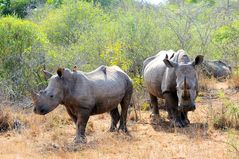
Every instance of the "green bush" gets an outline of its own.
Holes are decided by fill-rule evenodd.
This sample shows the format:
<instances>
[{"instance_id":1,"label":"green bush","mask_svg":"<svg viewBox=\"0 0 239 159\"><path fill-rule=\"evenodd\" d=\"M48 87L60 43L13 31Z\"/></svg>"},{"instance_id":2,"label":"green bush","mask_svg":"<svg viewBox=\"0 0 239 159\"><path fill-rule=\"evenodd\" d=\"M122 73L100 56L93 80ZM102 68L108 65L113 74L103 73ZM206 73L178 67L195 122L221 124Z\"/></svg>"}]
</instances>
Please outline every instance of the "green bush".
<instances>
[{"instance_id":1,"label":"green bush","mask_svg":"<svg viewBox=\"0 0 239 159\"><path fill-rule=\"evenodd\" d=\"M33 0L0 0L0 7L1 5L0 10L1 14L6 15L17 15L17 16L22 18L26 16L27 14L27 8L32 2L33 4Z\"/></svg>"},{"instance_id":2,"label":"green bush","mask_svg":"<svg viewBox=\"0 0 239 159\"><path fill-rule=\"evenodd\" d=\"M157 23L155 23L151 17L152 16L156 17L156 13L150 12L147 16L149 9L145 8L140 11L137 10L131 5L129 10L124 11L120 8L116 8L112 13L106 11L99 6L95 6L91 3L80 1L77 2L73 1L64 1L61 7L50 11L48 15L39 23L46 34L51 44L51 49L48 55L48 59L52 65L48 67L51 68L60 64L56 61L61 61L61 65L67 67L71 67L74 65L78 65L81 70L90 70L102 64L109 65L118 65L129 72L136 74L141 72L141 67L144 59L151 54L155 54L160 42L160 33L157 29ZM143 17L147 15L145 19L140 19L137 17Z\"/></svg>"},{"instance_id":3,"label":"green bush","mask_svg":"<svg viewBox=\"0 0 239 159\"><path fill-rule=\"evenodd\" d=\"M193 59L197 53L205 55L205 59L222 59L233 61L238 65L238 22L234 19L238 19L238 15L235 10L225 15L220 3L212 0L189 0L183 5L177 5L177 3L169 2L162 5L156 6L132 0L52 0L0 0L0 12L5 15L8 14L14 14L19 17L27 18L30 21L20 21L19 19L1 18L1 51L0 88L6 90L7 94L24 94L26 87L36 86L36 83L41 83L41 74L39 71L46 63L46 68L50 71L55 70L59 66L72 68L76 64L81 71L90 71L103 64L108 65L118 65L130 75L135 81L134 85L137 90L141 92L141 70L144 59L157 53L161 50L165 50L172 49L176 51L180 49L185 49ZM28 8L33 4L39 4L31 13L26 16ZM47 42L47 52L45 51L46 47Z\"/></svg>"},{"instance_id":4,"label":"green bush","mask_svg":"<svg viewBox=\"0 0 239 159\"><path fill-rule=\"evenodd\" d=\"M231 61L231 66L235 66L237 69L239 65L238 61L239 59L239 49L238 45L239 37L239 20L237 20L227 25L224 25L217 29L213 35L213 40L218 47L224 52L224 60ZM238 69L237 72L238 74Z\"/></svg>"},{"instance_id":5,"label":"green bush","mask_svg":"<svg viewBox=\"0 0 239 159\"><path fill-rule=\"evenodd\" d=\"M42 82L41 77L40 70L42 70L45 63L45 53L44 46L48 43L45 36L34 23L24 20L9 16L0 18L0 35L1 39L0 44L0 76L1 80L0 85L4 86L8 93L11 92L10 95L14 97L18 97L25 94L31 88Z\"/></svg>"},{"instance_id":6,"label":"green bush","mask_svg":"<svg viewBox=\"0 0 239 159\"><path fill-rule=\"evenodd\" d=\"M216 128L220 128L225 129L232 128L239 129L239 106L236 104L230 101L228 104L229 105L224 106L223 111L222 113L215 114L214 119L214 125Z\"/></svg>"},{"instance_id":7,"label":"green bush","mask_svg":"<svg viewBox=\"0 0 239 159\"><path fill-rule=\"evenodd\" d=\"M47 3L56 7L59 7L63 2L63 0L47 0Z\"/></svg>"},{"instance_id":8,"label":"green bush","mask_svg":"<svg viewBox=\"0 0 239 159\"><path fill-rule=\"evenodd\" d=\"M89 71L103 64L110 65L120 65L125 71L131 63L127 58L126 53L124 49L126 46L125 41L118 36L122 35L118 33L121 30L119 22L115 20L113 16L108 14L104 12L104 10L97 6L95 6L91 3L79 1L79 2L68 1L63 3L61 7L51 11L40 24L42 28L46 34L51 44L51 48L48 54L47 60L51 62L50 69L57 66L61 65L65 67L70 67L70 68L74 65L78 65L81 70ZM60 65L58 61L61 61Z\"/></svg>"},{"instance_id":9,"label":"green bush","mask_svg":"<svg viewBox=\"0 0 239 159\"><path fill-rule=\"evenodd\" d=\"M219 91L218 95L220 100L221 100L223 104L222 111L219 113L215 114L213 118L214 118L214 126L217 128L221 128L225 129L232 128L239 129L239 105L226 97L224 91Z\"/></svg>"}]
</instances>

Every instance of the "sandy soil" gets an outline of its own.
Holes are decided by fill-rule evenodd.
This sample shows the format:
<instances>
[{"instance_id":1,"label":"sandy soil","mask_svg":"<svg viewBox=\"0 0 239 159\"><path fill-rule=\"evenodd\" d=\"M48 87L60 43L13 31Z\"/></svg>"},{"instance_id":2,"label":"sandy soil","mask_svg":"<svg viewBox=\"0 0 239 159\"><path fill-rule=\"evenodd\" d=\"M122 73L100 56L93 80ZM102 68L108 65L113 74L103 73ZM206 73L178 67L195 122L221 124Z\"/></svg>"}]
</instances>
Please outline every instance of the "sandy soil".
<instances>
[{"instance_id":1,"label":"sandy soil","mask_svg":"<svg viewBox=\"0 0 239 159\"><path fill-rule=\"evenodd\" d=\"M216 109L220 108L222 102L217 98L213 98L209 99L208 94L198 98L196 111L188 113L191 121L190 127L182 128L171 128L166 116L166 112L160 111L163 120L160 124L156 125L151 124L150 119L150 112L138 112L141 119L137 122L128 119L128 127L130 134L125 134L121 132L110 133L108 130L110 123L110 117L107 113L91 117L87 127L87 144L81 145L74 144L73 141L75 134L75 127L66 112L64 106L59 106L57 109L45 116L36 115L29 111L15 111L11 109L7 109L13 118L17 119L23 123L20 129L8 131L0 134L0 141L1 145L0 152L0 158L6 159L45 158L100 158L109 159L113 158L118 159L143 159L147 158L154 159L162 158L177 159L199 159L212 158L225 159L238 158L238 155L230 144L239 140L239 132L235 131L232 139L231 131L214 129L210 122L210 113L211 108ZM236 93L227 95L233 97L236 101L239 94Z\"/></svg>"}]
</instances>

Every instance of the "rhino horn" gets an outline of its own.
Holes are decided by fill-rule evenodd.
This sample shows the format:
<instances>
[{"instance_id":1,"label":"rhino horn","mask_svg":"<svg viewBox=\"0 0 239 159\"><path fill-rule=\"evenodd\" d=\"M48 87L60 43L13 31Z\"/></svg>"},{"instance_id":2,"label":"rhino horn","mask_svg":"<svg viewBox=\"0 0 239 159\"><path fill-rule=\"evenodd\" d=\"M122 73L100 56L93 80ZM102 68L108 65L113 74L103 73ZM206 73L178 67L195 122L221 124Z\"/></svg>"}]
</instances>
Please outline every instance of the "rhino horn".
<instances>
[{"instance_id":1,"label":"rhino horn","mask_svg":"<svg viewBox=\"0 0 239 159\"><path fill-rule=\"evenodd\" d=\"M186 97L188 93L187 90L186 75L184 78L184 96Z\"/></svg>"},{"instance_id":2,"label":"rhino horn","mask_svg":"<svg viewBox=\"0 0 239 159\"><path fill-rule=\"evenodd\" d=\"M36 98L40 95L38 94L33 91L31 91L31 97L34 103L36 102L38 98Z\"/></svg>"}]
</instances>

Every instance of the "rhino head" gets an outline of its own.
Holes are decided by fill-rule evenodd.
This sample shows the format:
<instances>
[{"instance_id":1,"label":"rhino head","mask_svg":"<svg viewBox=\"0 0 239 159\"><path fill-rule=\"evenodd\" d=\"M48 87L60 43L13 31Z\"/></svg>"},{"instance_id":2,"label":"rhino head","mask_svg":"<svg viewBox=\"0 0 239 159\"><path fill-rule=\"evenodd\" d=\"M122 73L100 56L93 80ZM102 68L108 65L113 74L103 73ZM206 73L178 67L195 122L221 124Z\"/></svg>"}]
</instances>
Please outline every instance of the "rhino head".
<instances>
[{"instance_id":1,"label":"rhino head","mask_svg":"<svg viewBox=\"0 0 239 159\"><path fill-rule=\"evenodd\" d=\"M191 111L196 109L195 104L195 100L197 96L198 92L198 82L196 69L195 67L203 62L203 57L202 55L198 55L193 62L190 62L189 59L185 61L183 62L177 63L168 59L167 57L163 60L165 64L167 67L175 70L176 80L176 86L178 101L178 110L181 111Z\"/></svg>"},{"instance_id":2,"label":"rhino head","mask_svg":"<svg viewBox=\"0 0 239 159\"><path fill-rule=\"evenodd\" d=\"M64 98L64 94L66 89L66 79L70 77L72 73L69 69L59 68L56 75L54 75L49 72L44 70L45 78L48 79L49 79L48 85L46 89L42 90L38 93L36 93L32 92L32 98L35 105L34 109L33 111L37 114L44 115L50 112L56 108L62 102Z\"/></svg>"}]
</instances>

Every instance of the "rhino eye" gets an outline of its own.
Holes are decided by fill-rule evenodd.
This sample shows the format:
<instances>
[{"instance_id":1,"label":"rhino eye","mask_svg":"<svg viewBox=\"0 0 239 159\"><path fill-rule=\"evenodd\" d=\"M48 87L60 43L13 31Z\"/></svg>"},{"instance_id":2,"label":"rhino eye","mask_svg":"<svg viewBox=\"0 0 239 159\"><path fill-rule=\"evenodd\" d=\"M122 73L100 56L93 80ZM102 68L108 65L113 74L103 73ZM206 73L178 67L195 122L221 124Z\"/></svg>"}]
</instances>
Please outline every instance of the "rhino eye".
<instances>
[{"instance_id":1,"label":"rhino eye","mask_svg":"<svg viewBox=\"0 0 239 159\"><path fill-rule=\"evenodd\" d=\"M44 92L44 90L40 90L40 92L38 93L43 94Z\"/></svg>"},{"instance_id":2,"label":"rhino eye","mask_svg":"<svg viewBox=\"0 0 239 159\"><path fill-rule=\"evenodd\" d=\"M51 98L53 98L53 95L50 95Z\"/></svg>"}]
</instances>

